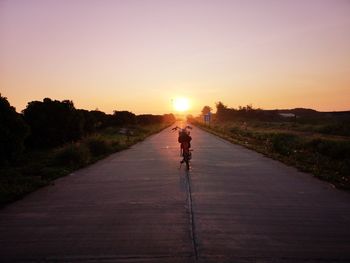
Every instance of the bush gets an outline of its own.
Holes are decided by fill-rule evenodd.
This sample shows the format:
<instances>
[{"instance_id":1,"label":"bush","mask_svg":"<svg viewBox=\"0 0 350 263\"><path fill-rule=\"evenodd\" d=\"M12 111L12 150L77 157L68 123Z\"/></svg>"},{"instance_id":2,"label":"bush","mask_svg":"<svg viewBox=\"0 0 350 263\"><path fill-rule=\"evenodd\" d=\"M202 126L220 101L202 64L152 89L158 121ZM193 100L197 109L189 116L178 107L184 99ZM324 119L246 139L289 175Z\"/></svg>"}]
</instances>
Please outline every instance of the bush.
<instances>
[{"instance_id":1,"label":"bush","mask_svg":"<svg viewBox=\"0 0 350 263\"><path fill-rule=\"evenodd\" d=\"M340 160L341 159L350 158L350 141L340 141L321 139L315 139L311 141L310 141L308 145L311 149L312 151L316 151L316 152L325 156L331 157L331 158Z\"/></svg>"},{"instance_id":2,"label":"bush","mask_svg":"<svg viewBox=\"0 0 350 263\"><path fill-rule=\"evenodd\" d=\"M294 150L296 150L300 144L300 142L297 136L292 134L284 133L277 133L272 135L271 142L273 150L280 154L288 156L292 154Z\"/></svg>"},{"instance_id":3,"label":"bush","mask_svg":"<svg viewBox=\"0 0 350 263\"><path fill-rule=\"evenodd\" d=\"M324 124L317 128L317 132L323 133L326 134L330 134L344 136L350 136L350 125L349 120L343 121L337 120L339 121L335 121L332 123Z\"/></svg>"},{"instance_id":4,"label":"bush","mask_svg":"<svg viewBox=\"0 0 350 263\"><path fill-rule=\"evenodd\" d=\"M7 171L1 170L2 175L3 175L0 179L0 207L9 202L13 201L21 196L30 192L46 184L39 176L34 177L26 176L21 175L19 171L12 169L11 171Z\"/></svg>"},{"instance_id":5,"label":"bush","mask_svg":"<svg viewBox=\"0 0 350 263\"><path fill-rule=\"evenodd\" d=\"M0 94L0 164L16 161L21 155L24 149L24 139L28 136L29 132L29 128L22 119L21 115L16 112L15 108L10 105L7 99Z\"/></svg>"},{"instance_id":6,"label":"bush","mask_svg":"<svg viewBox=\"0 0 350 263\"><path fill-rule=\"evenodd\" d=\"M341 164L341 170L340 168L341 174L346 175L346 178L345 175L343 179L347 181L348 183L350 180L350 158L348 159L347 159L343 162Z\"/></svg>"},{"instance_id":7,"label":"bush","mask_svg":"<svg viewBox=\"0 0 350 263\"><path fill-rule=\"evenodd\" d=\"M54 160L54 164L72 167L80 167L84 165L88 164L91 158L89 149L87 148L85 144L75 143L74 143L62 147L62 148L58 149L55 155Z\"/></svg>"},{"instance_id":8,"label":"bush","mask_svg":"<svg viewBox=\"0 0 350 263\"><path fill-rule=\"evenodd\" d=\"M106 140L99 136L93 136L95 137L90 137L86 138L84 142L87 146L90 152L93 156L97 156L101 155L106 154L112 151L112 147L111 146Z\"/></svg>"},{"instance_id":9,"label":"bush","mask_svg":"<svg viewBox=\"0 0 350 263\"><path fill-rule=\"evenodd\" d=\"M239 134L240 130L238 127L235 126L230 128L230 133L237 134Z\"/></svg>"}]
</instances>

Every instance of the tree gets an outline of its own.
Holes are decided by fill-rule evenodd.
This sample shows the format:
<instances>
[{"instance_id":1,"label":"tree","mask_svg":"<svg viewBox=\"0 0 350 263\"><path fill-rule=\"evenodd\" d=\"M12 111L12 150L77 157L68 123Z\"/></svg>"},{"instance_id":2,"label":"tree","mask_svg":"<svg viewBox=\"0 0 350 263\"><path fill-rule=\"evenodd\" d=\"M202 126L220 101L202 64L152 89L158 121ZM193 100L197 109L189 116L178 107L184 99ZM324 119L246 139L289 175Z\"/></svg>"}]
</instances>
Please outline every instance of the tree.
<instances>
[{"instance_id":1,"label":"tree","mask_svg":"<svg viewBox=\"0 0 350 263\"><path fill-rule=\"evenodd\" d=\"M50 98L46 98L42 101L35 101L29 102L23 113L25 121L29 124L32 132L28 140L28 144L33 147L48 147L57 146L67 142L79 139L83 135L84 123L84 115L76 110L72 101L66 100L61 101L55 100L51 100Z\"/></svg>"},{"instance_id":2,"label":"tree","mask_svg":"<svg viewBox=\"0 0 350 263\"><path fill-rule=\"evenodd\" d=\"M16 112L15 108L11 106L6 97L2 97L0 93L0 163L4 163L11 162L17 160L20 156L24 149L24 141L29 133L29 128L23 120L21 115Z\"/></svg>"},{"instance_id":3,"label":"tree","mask_svg":"<svg viewBox=\"0 0 350 263\"><path fill-rule=\"evenodd\" d=\"M209 114L212 110L213 109L209 106L204 106L201 112L202 112L202 116L203 115Z\"/></svg>"},{"instance_id":4,"label":"tree","mask_svg":"<svg viewBox=\"0 0 350 263\"><path fill-rule=\"evenodd\" d=\"M114 123L114 124L118 125L122 125L135 124L136 122L136 116L134 113L127 111L114 111L113 117Z\"/></svg>"},{"instance_id":5,"label":"tree","mask_svg":"<svg viewBox=\"0 0 350 263\"><path fill-rule=\"evenodd\" d=\"M230 109L228 109L226 105L225 105L221 102L217 102L216 105L216 110L217 108L216 115L217 119L220 121L225 121L229 119Z\"/></svg>"},{"instance_id":6,"label":"tree","mask_svg":"<svg viewBox=\"0 0 350 263\"><path fill-rule=\"evenodd\" d=\"M83 116L84 120L84 126L83 128L84 134L88 134L96 131L101 128L108 126L108 115L105 113L98 110L89 111L87 110L79 109L78 112Z\"/></svg>"},{"instance_id":7,"label":"tree","mask_svg":"<svg viewBox=\"0 0 350 263\"><path fill-rule=\"evenodd\" d=\"M162 123L163 119L163 116L161 115L141 114L143 115L139 115L136 117L138 125L139 124L147 125L151 124L155 124Z\"/></svg>"}]
</instances>

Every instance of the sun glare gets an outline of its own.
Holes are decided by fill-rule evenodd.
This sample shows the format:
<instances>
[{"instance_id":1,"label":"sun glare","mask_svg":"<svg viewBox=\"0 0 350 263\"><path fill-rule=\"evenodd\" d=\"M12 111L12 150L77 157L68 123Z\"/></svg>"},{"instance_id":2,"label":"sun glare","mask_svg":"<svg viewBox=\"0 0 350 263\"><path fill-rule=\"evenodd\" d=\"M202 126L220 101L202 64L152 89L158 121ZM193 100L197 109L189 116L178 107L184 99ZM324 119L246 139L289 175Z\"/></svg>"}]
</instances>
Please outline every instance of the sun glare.
<instances>
[{"instance_id":1,"label":"sun glare","mask_svg":"<svg viewBox=\"0 0 350 263\"><path fill-rule=\"evenodd\" d=\"M176 98L175 100L174 98L173 105L174 109L179 112L183 112L188 110L190 108L190 104L188 99L186 98Z\"/></svg>"}]
</instances>

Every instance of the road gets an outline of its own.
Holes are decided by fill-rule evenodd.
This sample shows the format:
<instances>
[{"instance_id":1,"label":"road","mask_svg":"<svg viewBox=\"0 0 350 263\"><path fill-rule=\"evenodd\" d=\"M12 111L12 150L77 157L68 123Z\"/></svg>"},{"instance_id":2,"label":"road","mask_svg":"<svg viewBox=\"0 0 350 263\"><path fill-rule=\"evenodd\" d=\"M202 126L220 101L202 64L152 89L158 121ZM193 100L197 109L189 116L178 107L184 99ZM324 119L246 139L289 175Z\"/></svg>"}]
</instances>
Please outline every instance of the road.
<instances>
[{"instance_id":1,"label":"road","mask_svg":"<svg viewBox=\"0 0 350 263\"><path fill-rule=\"evenodd\" d=\"M54 185L43 188L0 210L0 262L235 262L350 262L350 195L293 168L237 145L232 144L194 127L192 133L194 150L191 170L187 173L183 167L179 169L179 149L176 133L172 133L167 129L126 150L112 155L103 160L63 178L56 180Z\"/></svg>"}]
</instances>

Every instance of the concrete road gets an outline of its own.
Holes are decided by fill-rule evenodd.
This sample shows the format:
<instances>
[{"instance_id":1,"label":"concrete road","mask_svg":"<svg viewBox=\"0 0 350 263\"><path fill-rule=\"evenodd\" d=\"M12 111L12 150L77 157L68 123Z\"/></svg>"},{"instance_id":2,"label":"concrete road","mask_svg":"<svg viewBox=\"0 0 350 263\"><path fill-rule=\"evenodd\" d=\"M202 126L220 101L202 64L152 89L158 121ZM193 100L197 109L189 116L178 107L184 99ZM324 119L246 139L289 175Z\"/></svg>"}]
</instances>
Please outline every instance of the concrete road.
<instances>
[{"instance_id":1,"label":"concrete road","mask_svg":"<svg viewBox=\"0 0 350 263\"><path fill-rule=\"evenodd\" d=\"M125 151L113 155L91 166L55 181L55 185L46 187L0 210L0 262L193 262L350 262L350 195L312 177L240 146L235 145L195 128L192 132L194 149L191 169L188 174L183 167L179 169L179 150L176 133L171 133L168 129Z\"/></svg>"}]
</instances>

